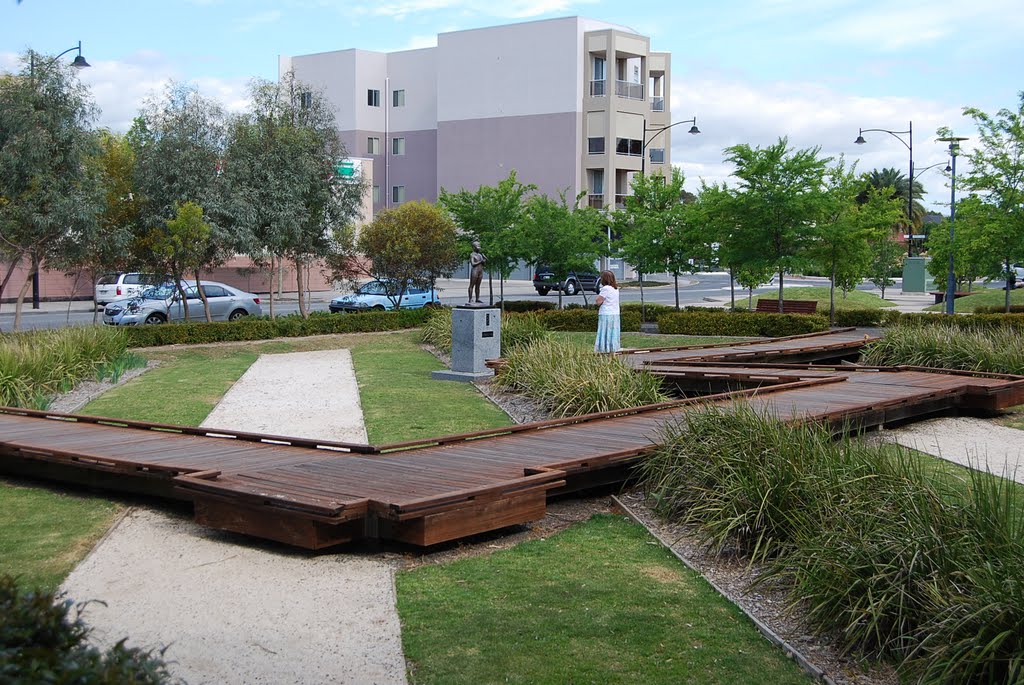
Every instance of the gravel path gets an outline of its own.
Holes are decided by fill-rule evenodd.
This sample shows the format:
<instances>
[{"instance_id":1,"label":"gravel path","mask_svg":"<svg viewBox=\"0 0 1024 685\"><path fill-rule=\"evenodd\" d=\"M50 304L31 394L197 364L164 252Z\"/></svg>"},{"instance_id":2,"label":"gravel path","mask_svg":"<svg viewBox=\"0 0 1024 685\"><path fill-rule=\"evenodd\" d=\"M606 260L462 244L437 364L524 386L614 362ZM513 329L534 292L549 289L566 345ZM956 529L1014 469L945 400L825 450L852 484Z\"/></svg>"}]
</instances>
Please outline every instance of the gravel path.
<instances>
[{"instance_id":1,"label":"gravel path","mask_svg":"<svg viewBox=\"0 0 1024 685\"><path fill-rule=\"evenodd\" d=\"M316 555L196 526L186 515L159 509L132 508L67 579L62 587L74 600L101 600L89 606L84 615L100 644L111 644L129 635L132 646L165 647L172 673L190 684L306 683L397 684L406 683L399 622L395 606L394 563L347 552ZM203 426L337 440L366 442L356 383L348 350L262 355L225 396Z\"/></svg>"}]
</instances>

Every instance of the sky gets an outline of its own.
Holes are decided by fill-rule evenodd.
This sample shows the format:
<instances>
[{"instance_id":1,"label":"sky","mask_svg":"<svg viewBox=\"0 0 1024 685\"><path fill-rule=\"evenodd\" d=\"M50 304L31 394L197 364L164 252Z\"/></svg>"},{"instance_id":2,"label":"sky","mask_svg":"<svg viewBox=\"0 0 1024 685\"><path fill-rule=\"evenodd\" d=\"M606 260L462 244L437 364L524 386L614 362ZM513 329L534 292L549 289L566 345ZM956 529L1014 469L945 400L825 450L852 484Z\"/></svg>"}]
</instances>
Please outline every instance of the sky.
<instances>
[{"instance_id":1,"label":"sky","mask_svg":"<svg viewBox=\"0 0 1024 685\"><path fill-rule=\"evenodd\" d=\"M733 168L723 161L723 148L740 143L765 147L786 135L795 148L820 147L822 154L857 162L860 172L885 167L909 170L908 134L868 133L866 145L854 145L860 127L906 132L912 123L915 169L938 165L915 176L926 189L925 206L946 214L949 200L946 144L935 141L937 128L948 125L955 134L976 138L972 121L961 113L967 105L993 114L1002 108L1017 109L1024 82L1024 13L1018 0L906 0L897 3L872 0L722 0L713 3L678 0L181 0L173 2L146 0L0 0L0 71L13 71L27 48L51 56L80 43L91 68L79 71L102 111L99 125L124 132L145 99L159 93L170 80L190 83L234 112L246 108L246 88L251 78L277 79L278 55L297 55L352 48L387 51L436 46L436 33L577 15L626 26L650 37L652 50L672 52L672 109L674 121L696 117L701 135L673 135L672 162L684 171L690 191L701 181L726 182Z\"/></svg>"}]
</instances>

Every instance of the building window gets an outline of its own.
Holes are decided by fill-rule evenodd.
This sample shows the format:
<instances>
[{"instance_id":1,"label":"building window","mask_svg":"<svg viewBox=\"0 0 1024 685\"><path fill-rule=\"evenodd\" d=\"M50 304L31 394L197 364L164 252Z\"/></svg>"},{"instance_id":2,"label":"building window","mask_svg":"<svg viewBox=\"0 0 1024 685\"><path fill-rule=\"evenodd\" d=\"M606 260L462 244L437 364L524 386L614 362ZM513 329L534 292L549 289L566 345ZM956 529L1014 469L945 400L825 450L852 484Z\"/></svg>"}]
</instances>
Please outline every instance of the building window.
<instances>
[{"instance_id":1,"label":"building window","mask_svg":"<svg viewBox=\"0 0 1024 685\"><path fill-rule=\"evenodd\" d=\"M397 137L392 139L392 154L396 156L400 156L405 155L405 137Z\"/></svg>"},{"instance_id":2,"label":"building window","mask_svg":"<svg viewBox=\"0 0 1024 685\"><path fill-rule=\"evenodd\" d=\"M393 107L405 107L405 92L404 88L399 90L393 90Z\"/></svg>"},{"instance_id":3,"label":"building window","mask_svg":"<svg viewBox=\"0 0 1024 685\"><path fill-rule=\"evenodd\" d=\"M654 148L649 150L650 154L650 160L652 164L663 164L665 160L665 148Z\"/></svg>"},{"instance_id":4,"label":"building window","mask_svg":"<svg viewBox=\"0 0 1024 685\"><path fill-rule=\"evenodd\" d=\"M392 204L399 204L405 201L405 186L392 186Z\"/></svg>"},{"instance_id":5,"label":"building window","mask_svg":"<svg viewBox=\"0 0 1024 685\"><path fill-rule=\"evenodd\" d=\"M588 137L588 154L603 154L605 151L605 137Z\"/></svg>"},{"instance_id":6,"label":"building window","mask_svg":"<svg viewBox=\"0 0 1024 685\"><path fill-rule=\"evenodd\" d=\"M368 106L373 107L380 107L380 91L377 89L368 89L367 94L367 100Z\"/></svg>"},{"instance_id":7,"label":"building window","mask_svg":"<svg viewBox=\"0 0 1024 685\"><path fill-rule=\"evenodd\" d=\"M380 203L380 185L372 185L372 201L375 205Z\"/></svg>"},{"instance_id":8,"label":"building window","mask_svg":"<svg viewBox=\"0 0 1024 685\"><path fill-rule=\"evenodd\" d=\"M616 154L635 156L642 156L643 150L643 145L642 141L637 139L617 138L616 141Z\"/></svg>"},{"instance_id":9,"label":"building window","mask_svg":"<svg viewBox=\"0 0 1024 685\"><path fill-rule=\"evenodd\" d=\"M301 92L299 96L300 106L303 109L309 109L312 105L312 93L308 91L304 91L306 92Z\"/></svg>"},{"instance_id":10,"label":"building window","mask_svg":"<svg viewBox=\"0 0 1024 685\"><path fill-rule=\"evenodd\" d=\"M367 155L380 155L380 137L367 137Z\"/></svg>"},{"instance_id":11,"label":"building window","mask_svg":"<svg viewBox=\"0 0 1024 685\"><path fill-rule=\"evenodd\" d=\"M605 95L606 73L606 62L605 58L594 56L593 63L592 76L590 86L590 95L596 97L600 97Z\"/></svg>"}]
</instances>

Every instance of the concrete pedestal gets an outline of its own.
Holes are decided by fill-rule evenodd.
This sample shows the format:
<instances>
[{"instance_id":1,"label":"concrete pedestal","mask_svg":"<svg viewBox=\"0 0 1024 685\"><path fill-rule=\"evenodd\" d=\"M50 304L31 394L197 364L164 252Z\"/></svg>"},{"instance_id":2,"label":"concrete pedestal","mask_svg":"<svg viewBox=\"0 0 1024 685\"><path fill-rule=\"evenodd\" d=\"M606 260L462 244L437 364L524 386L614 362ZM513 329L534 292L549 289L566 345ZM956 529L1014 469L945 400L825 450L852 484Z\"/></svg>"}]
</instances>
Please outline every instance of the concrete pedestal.
<instances>
[{"instance_id":1,"label":"concrete pedestal","mask_svg":"<svg viewBox=\"0 0 1024 685\"><path fill-rule=\"evenodd\" d=\"M454 308L452 312L452 338L451 371L432 371L432 378L439 380L452 380L472 382L493 376L493 371L485 366L485 360L499 357L501 350L501 333L500 308Z\"/></svg>"}]
</instances>

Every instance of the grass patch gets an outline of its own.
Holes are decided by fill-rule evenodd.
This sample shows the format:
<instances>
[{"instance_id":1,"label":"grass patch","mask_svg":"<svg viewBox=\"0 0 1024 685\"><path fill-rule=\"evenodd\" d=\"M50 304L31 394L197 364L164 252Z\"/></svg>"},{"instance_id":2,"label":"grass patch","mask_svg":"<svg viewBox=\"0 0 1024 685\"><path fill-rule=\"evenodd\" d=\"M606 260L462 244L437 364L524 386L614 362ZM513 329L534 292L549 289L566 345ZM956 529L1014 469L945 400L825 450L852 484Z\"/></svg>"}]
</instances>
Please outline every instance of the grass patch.
<instances>
[{"instance_id":1,"label":"grass patch","mask_svg":"<svg viewBox=\"0 0 1024 685\"><path fill-rule=\"evenodd\" d=\"M495 554L401 572L396 578L404 648L414 683L478 684L483 683L805 683L810 679L758 634L746 617L647 535L645 530L621 517L603 514L545 540L528 542Z\"/></svg>"},{"instance_id":2,"label":"grass patch","mask_svg":"<svg viewBox=\"0 0 1024 685\"><path fill-rule=\"evenodd\" d=\"M1001 289L983 288L976 288L971 295L954 299L954 313L973 313L978 307L1005 307L1005 291ZM1015 289L1010 292L1010 305L1024 305L1024 289ZM926 307L923 311L946 312L946 304L943 302L938 304ZM945 290L945 285L940 289Z\"/></svg>"},{"instance_id":3,"label":"grass patch","mask_svg":"<svg viewBox=\"0 0 1024 685\"><path fill-rule=\"evenodd\" d=\"M18 577L22 587L40 588L45 591L54 591L66 575L88 552L114 519L120 509L118 505L101 499L58 492L45 487L23 485L16 481L0 480L0 556L0 575L7 574Z\"/></svg>"},{"instance_id":4,"label":"grass patch","mask_svg":"<svg viewBox=\"0 0 1024 685\"><path fill-rule=\"evenodd\" d=\"M876 309L896 306L892 303L873 293L855 290L844 293L837 289L835 293L835 306L836 310L847 309ZM829 312L829 287L784 287L784 300L814 300L818 302L818 312ZM758 295L754 297L752 306L756 308L758 301L762 299L775 302L778 298L776 289L775 293ZM746 299L737 298L738 307L746 305Z\"/></svg>"}]
</instances>

